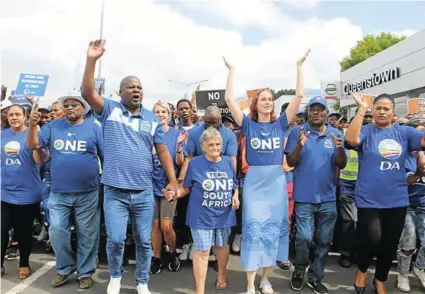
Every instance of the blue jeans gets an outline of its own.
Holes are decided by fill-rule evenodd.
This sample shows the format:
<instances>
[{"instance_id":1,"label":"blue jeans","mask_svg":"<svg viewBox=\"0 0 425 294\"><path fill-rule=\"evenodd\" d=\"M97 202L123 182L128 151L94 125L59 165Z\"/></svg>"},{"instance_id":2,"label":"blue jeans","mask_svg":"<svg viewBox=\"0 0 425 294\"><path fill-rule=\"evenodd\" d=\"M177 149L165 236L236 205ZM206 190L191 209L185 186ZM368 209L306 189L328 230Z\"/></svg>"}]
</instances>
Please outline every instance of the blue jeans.
<instances>
[{"instance_id":1,"label":"blue jeans","mask_svg":"<svg viewBox=\"0 0 425 294\"><path fill-rule=\"evenodd\" d=\"M296 261L294 264L296 274L304 274L306 269L310 263L309 257L311 244L314 242L315 246L314 258L311 262L308 273L308 280L312 282L318 282L322 280L324 275L325 259L331 244L337 215L336 204L334 201L317 204L313 203L305 203L295 202L295 209L296 233L295 243Z\"/></svg>"},{"instance_id":2,"label":"blue jeans","mask_svg":"<svg viewBox=\"0 0 425 294\"><path fill-rule=\"evenodd\" d=\"M417 247L417 238L419 238L421 246L420 247L417 254L417 258L415 262L415 265L418 269L423 270L425 269L425 213L410 207L409 207L406 214L405 222L402 234L400 240L398 248L398 269L399 273L406 276L409 275L412 256L414 252ZM407 254L406 255L406 251L411 253Z\"/></svg>"},{"instance_id":3,"label":"blue jeans","mask_svg":"<svg viewBox=\"0 0 425 294\"><path fill-rule=\"evenodd\" d=\"M141 191L120 189L105 185L104 192L104 205L105 221L107 233L107 253L110 277L117 278L122 276L124 272L123 265L124 244L126 237L126 233L129 216L131 220L133 235L136 245L136 267L135 276L137 284L147 284L149 280L149 273L151 262L152 249L151 244L151 232L154 213L154 196L152 190L147 190Z\"/></svg>"},{"instance_id":4,"label":"blue jeans","mask_svg":"<svg viewBox=\"0 0 425 294\"><path fill-rule=\"evenodd\" d=\"M47 228L49 226L50 220L48 205L48 201L50 194L51 187L51 183L52 182L43 180L43 196L41 204L41 209L42 213L44 216L44 224Z\"/></svg>"},{"instance_id":5,"label":"blue jeans","mask_svg":"<svg viewBox=\"0 0 425 294\"><path fill-rule=\"evenodd\" d=\"M56 265L57 273L61 275L71 275L77 268L77 278L90 277L95 272L98 247L100 221L99 198L98 188L94 191L79 193L56 193L52 192L49 198L48 205L50 216L50 223L49 232L51 243L56 255ZM77 248L77 260L75 261L74 254L71 248L71 212L75 217L75 227L78 241Z\"/></svg>"}]
</instances>

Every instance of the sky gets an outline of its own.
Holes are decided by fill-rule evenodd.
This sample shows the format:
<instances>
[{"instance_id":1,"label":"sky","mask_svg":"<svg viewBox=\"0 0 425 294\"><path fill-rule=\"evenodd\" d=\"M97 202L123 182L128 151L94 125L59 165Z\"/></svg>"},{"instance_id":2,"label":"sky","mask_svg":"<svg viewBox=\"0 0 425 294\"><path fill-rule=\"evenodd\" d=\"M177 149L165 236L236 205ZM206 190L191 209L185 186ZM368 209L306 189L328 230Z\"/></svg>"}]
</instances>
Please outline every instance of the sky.
<instances>
[{"instance_id":1,"label":"sky","mask_svg":"<svg viewBox=\"0 0 425 294\"><path fill-rule=\"evenodd\" d=\"M144 104L150 108L157 99L175 102L186 94L188 84L203 80L209 80L201 84L201 89L224 89L227 73L221 57L225 55L235 68L235 92L237 97L243 97L246 90L267 87L276 88L295 88L296 72L296 61L310 47L312 52L305 64L305 88L319 89L321 80L333 81L339 79L339 62L364 35L385 32L408 36L425 28L425 1L328 1L306 0L273 1L249 0L151 1L143 0L105 0L104 28L103 33L106 40L106 51L102 59L102 75L106 80L106 93L114 93L118 88L121 79L129 74L139 76L144 88ZM0 82L12 90L16 88L20 73L44 74L50 77L43 103L50 103L80 86L89 41L100 37L100 20L101 0L0 0ZM191 85L189 93L197 86Z\"/></svg>"}]
</instances>

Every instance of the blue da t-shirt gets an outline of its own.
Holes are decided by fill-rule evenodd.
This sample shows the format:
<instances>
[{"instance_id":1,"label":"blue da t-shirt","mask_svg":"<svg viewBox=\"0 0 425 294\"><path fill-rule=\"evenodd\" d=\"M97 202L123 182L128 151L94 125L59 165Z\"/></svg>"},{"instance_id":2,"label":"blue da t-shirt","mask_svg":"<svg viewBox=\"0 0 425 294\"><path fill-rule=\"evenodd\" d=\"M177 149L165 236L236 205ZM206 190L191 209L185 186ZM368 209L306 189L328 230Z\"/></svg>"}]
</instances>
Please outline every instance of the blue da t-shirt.
<instances>
[{"instance_id":1,"label":"blue da t-shirt","mask_svg":"<svg viewBox=\"0 0 425 294\"><path fill-rule=\"evenodd\" d=\"M407 156L410 152L415 151L422 150L421 141L424 133L408 126L393 125L387 129L380 129L373 125L362 126L360 137L360 142L359 146L352 146L358 151L359 167L358 177L355 189L355 198L356 206L360 208L391 208L408 206L409 202L407 185L405 164Z\"/></svg>"},{"instance_id":2,"label":"blue da t-shirt","mask_svg":"<svg viewBox=\"0 0 425 294\"><path fill-rule=\"evenodd\" d=\"M205 156L197 156L190 161L184 181L184 188L191 188L186 223L192 229L206 229L229 228L235 225L236 221L235 216L235 212L232 207L233 190L237 188L236 181L236 176L232 160L226 156L222 156L221 162L211 162L207 160Z\"/></svg>"},{"instance_id":3,"label":"blue da t-shirt","mask_svg":"<svg viewBox=\"0 0 425 294\"><path fill-rule=\"evenodd\" d=\"M59 119L51 122L43 127L38 134L40 147L50 149L51 162L50 166L51 174L51 191L57 193L71 193L92 191L99 188L99 168L98 157L103 158L103 137L101 127L99 122L93 119L85 120L79 125L72 125L65 119Z\"/></svg>"},{"instance_id":4,"label":"blue da t-shirt","mask_svg":"<svg viewBox=\"0 0 425 294\"><path fill-rule=\"evenodd\" d=\"M410 205L412 208L419 209L420 211L425 213L425 177L420 177L418 181L408 186L408 190ZM416 173L417 167L417 157L412 154L408 154L406 160L405 164L407 176L411 175Z\"/></svg>"},{"instance_id":5,"label":"blue da t-shirt","mask_svg":"<svg viewBox=\"0 0 425 294\"><path fill-rule=\"evenodd\" d=\"M187 144L185 148L188 155L191 156L198 156L203 155L203 151L201 147L200 139L202 134L205 130L205 124L200 125L195 127L188 132L188 140ZM230 130L221 125L219 130L222 138L222 154L231 157L237 157L237 142L236 135Z\"/></svg>"},{"instance_id":6,"label":"blue da t-shirt","mask_svg":"<svg viewBox=\"0 0 425 294\"><path fill-rule=\"evenodd\" d=\"M26 141L28 130L22 132L16 133L10 128L2 131L1 136L1 200L7 203L21 205L34 204L41 201L43 188L40 176L40 171L39 166L33 161L33 151L28 148Z\"/></svg>"},{"instance_id":7,"label":"blue da t-shirt","mask_svg":"<svg viewBox=\"0 0 425 294\"><path fill-rule=\"evenodd\" d=\"M246 139L246 158L249 166L270 165L283 165L283 158L285 139L285 135L288 128L288 123L286 113L283 113L277 120L271 123L262 123L256 122L250 119L245 115L243 117L241 129Z\"/></svg>"},{"instance_id":8,"label":"blue da t-shirt","mask_svg":"<svg viewBox=\"0 0 425 294\"><path fill-rule=\"evenodd\" d=\"M168 179L159 159L158 155L156 153L155 147L153 147L153 162L154 160L153 169L153 190L155 196L163 196L162 190L168 185ZM172 128L170 127L168 131L164 133L164 140L168 150L172 158L175 172L177 173L176 158L177 139L180 133L179 129Z\"/></svg>"}]
</instances>

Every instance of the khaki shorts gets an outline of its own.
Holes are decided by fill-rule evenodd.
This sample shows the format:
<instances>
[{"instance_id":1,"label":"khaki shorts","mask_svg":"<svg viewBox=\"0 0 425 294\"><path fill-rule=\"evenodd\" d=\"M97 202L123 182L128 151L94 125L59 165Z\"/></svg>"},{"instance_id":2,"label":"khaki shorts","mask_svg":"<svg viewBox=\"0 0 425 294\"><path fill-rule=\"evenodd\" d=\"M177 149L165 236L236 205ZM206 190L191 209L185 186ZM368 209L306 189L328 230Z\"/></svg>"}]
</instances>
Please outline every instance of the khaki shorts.
<instances>
[{"instance_id":1,"label":"khaki shorts","mask_svg":"<svg viewBox=\"0 0 425 294\"><path fill-rule=\"evenodd\" d=\"M176 208L177 201L170 202L163 196L154 196L155 202L154 220L155 219L168 219L172 221L174 217Z\"/></svg>"}]
</instances>

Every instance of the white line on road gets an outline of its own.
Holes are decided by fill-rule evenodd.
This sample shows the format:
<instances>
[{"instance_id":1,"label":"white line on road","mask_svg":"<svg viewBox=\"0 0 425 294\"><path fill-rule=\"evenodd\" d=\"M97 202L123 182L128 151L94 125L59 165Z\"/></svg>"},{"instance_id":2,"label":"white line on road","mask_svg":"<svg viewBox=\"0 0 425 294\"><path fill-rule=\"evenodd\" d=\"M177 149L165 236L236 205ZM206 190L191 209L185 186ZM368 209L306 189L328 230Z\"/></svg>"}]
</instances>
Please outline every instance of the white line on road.
<instances>
[{"instance_id":1,"label":"white line on road","mask_svg":"<svg viewBox=\"0 0 425 294\"><path fill-rule=\"evenodd\" d=\"M51 269L56 266L55 265L55 261L49 261L40 268L29 277L18 284L10 290L4 294L16 294L21 293L33 283L44 275Z\"/></svg>"}]
</instances>

